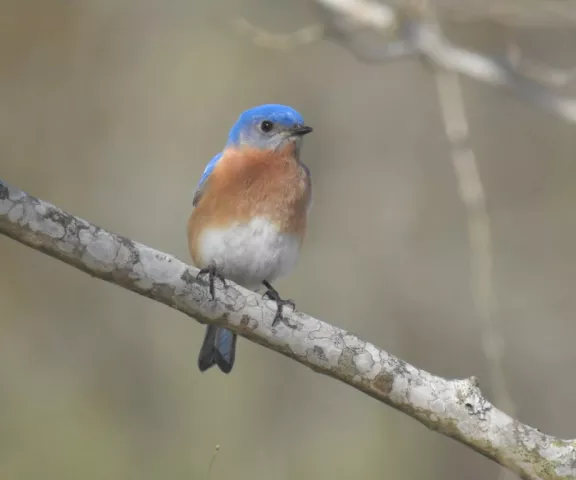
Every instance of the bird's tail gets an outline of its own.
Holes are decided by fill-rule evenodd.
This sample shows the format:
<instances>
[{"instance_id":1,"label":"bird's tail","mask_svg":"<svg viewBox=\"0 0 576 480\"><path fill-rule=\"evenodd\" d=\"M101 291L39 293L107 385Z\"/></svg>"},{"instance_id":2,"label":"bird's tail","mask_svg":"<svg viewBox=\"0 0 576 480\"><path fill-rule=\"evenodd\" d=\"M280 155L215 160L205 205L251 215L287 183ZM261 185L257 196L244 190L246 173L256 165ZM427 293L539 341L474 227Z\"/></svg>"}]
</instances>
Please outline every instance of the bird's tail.
<instances>
[{"instance_id":1,"label":"bird's tail","mask_svg":"<svg viewBox=\"0 0 576 480\"><path fill-rule=\"evenodd\" d=\"M237 335L227 329L213 325L208 325L206 331L203 343L198 358L198 368L203 372L209 368L216 364L225 374L231 371L234 364Z\"/></svg>"}]
</instances>

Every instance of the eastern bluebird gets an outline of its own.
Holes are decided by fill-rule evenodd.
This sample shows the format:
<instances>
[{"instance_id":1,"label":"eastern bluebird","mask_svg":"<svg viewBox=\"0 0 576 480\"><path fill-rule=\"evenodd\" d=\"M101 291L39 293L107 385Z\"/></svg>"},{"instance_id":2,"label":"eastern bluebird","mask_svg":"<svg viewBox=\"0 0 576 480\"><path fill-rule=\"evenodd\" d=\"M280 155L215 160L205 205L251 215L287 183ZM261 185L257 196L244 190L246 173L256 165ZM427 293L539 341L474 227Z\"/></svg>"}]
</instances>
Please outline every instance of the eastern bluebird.
<instances>
[{"instance_id":1,"label":"eastern bluebird","mask_svg":"<svg viewBox=\"0 0 576 480\"><path fill-rule=\"evenodd\" d=\"M194 209L188 222L188 239L190 252L196 266L200 268L199 276L208 276L210 292L214 299L214 281L216 277L224 283L227 278L249 289L257 289L263 284L267 290L264 295L277 302L277 309L273 324L285 320L282 315L283 305L295 306L291 300L283 300L270 282L289 273L296 263L306 229L307 217L312 201L310 174L308 169L300 160L302 137L313 130L305 125L301 114L288 106L269 104L256 107L242 113L230 132L225 148L208 163L201 177L193 199ZM222 327L208 325L198 359L199 370L204 371L216 364L224 373L230 373L235 357L236 334Z\"/></svg>"}]
</instances>

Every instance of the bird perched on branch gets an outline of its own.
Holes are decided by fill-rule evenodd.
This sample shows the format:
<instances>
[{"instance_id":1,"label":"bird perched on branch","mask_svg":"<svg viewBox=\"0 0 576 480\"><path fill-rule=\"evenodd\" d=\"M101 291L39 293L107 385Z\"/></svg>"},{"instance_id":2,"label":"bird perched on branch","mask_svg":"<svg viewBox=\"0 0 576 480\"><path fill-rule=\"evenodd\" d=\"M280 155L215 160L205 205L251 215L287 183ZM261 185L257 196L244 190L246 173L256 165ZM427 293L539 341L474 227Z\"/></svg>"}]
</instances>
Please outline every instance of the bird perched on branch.
<instances>
[{"instance_id":1,"label":"bird perched on branch","mask_svg":"<svg viewBox=\"0 0 576 480\"><path fill-rule=\"evenodd\" d=\"M208 163L201 177L193 199L194 208L188 223L188 239L190 252L196 266L200 268L199 276L207 278L212 299L215 293L214 283L217 278L226 286L225 279L229 279L249 289L267 288L264 295L277 302L277 309L273 324L286 320L282 315L285 304L294 307L293 301L282 299L271 283L290 272L296 263L304 236L312 198L309 169L300 161L302 137L312 131L297 111L285 105L267 104L243 112L229 133L225 148ZM216 364L225 374L230 372L235 361L236 334L222 327L208 324L198 360L199 370L204 371Z\"/></svg>"}]
</instances>

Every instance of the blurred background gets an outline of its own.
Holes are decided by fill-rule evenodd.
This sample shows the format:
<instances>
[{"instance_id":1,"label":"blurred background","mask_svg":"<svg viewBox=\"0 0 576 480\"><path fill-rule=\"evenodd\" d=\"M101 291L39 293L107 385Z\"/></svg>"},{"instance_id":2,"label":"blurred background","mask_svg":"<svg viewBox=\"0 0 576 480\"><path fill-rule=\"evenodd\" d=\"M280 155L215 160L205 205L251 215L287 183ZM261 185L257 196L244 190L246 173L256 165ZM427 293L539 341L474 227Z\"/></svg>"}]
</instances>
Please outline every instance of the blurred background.
<instances>
[{"instance_id":1,"label":"blurred background","mask_svg":"<svg viewBox=\"0 0 576 480\"><path fill-rule=\"evenodd\" d=\"M362 65L343 47L325 40L286 52L261 48L231 27L230 21L242 17L269 30L285 33L322 20L311 0L0 0L0 178L83 218L189 262L185 230L194 190L206 162L222 147L229 128L243 109L262 103L287 103L300 110L315 130L306 140L303 155L313 174L315 197L308 235L297 270L277 285L285 297L296 299L298 309L353 332L421 368L445 377L478 376L486 394L493 400L490 377L470 288L470 263L466 211L460 199L432 74L415 60L379 65ZM500 473L496 464L365 395L240 338L235 368L229 377L214 369L202 375L195 366L204 328L182 314L80 272L0 236L0 479L55 479L347 479L351 478L436 479L494 479ZM463 78L464 97L471 126L471 140L485 186L494 242L494 286L498 303L496 319L506 349L502 369L520 420L555 436L575 437L574 395L576 283L576 161L575 127L495 89ZM502 52L512 35L529 57L561 67L576 66L576 31L569 22L517 25L484 15L468 0L471 16L446 21L445 32L453 42L491 54Z\"/></svg>"}]
</instances>

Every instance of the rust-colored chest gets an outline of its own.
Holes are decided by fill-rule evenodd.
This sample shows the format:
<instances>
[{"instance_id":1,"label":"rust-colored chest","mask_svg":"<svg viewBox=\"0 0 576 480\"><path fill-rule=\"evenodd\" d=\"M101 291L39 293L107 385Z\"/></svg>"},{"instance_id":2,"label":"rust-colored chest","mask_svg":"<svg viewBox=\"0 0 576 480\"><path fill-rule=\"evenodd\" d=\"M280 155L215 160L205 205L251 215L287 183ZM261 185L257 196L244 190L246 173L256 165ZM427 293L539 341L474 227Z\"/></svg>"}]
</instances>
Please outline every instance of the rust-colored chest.
<instances>
[{"instance_id":1,"label":"rust-colored chest","mask_svg":"<svg viewBox=\"0 0 576 480\"><path fill-rule=\"evenodd\" d=\"M216 228L225 227L235 222L247 222L256 217L265 217L275 224L280 232L293 233L303 238L306 228L307 212L311 194L309 176L305 168L293 158L289 150L272 154L255 150L230 151L220 159L210 176L188 224L188 233L191 244L195 242L202 229L208 227Z\"/></svg>"}]
</instances>

